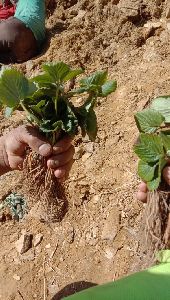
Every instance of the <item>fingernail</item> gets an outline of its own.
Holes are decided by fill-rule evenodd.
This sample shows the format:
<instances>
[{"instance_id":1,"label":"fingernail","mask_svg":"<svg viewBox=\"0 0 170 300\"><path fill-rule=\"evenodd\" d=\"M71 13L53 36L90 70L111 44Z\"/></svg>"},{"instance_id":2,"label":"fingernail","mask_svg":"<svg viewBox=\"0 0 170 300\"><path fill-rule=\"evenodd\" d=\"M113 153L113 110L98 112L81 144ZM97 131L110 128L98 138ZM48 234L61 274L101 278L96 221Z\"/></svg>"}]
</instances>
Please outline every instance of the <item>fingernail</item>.
<instances>
[{"instance_id":1,"label":"fingernail","mask_svg":"<svg viewBox=\"0 0 170 300\"><path fill-rule=\"evenodd\" d=\"M39 153L43 156L47 156L51 154L51 149L52 151L51 146L50 144L42 144L39 148Z\"/></svg>"},{"instance_id":2,"label":"fingernail","mask_svg":"<svg viewBox=\"0 0 170 300\"><path fill-rule=\"evenodd\" d=\"M54 146L53 149L53 154L57 154L63 152L63 148L62 147L58 147Z\"/></svg>"},{"instance_id":3,"label":"fingernail","mask_svg":"<svg viewBox=\"0 0 170 300\"><path fill-rule=\"evenodd\" d=\"M55 160L48 160L48 163L49 167L54 168L58 167L59 165L59 161Z\"/></svg>"},{"instance_id":4,"label":"fingernail","mask_svg":"<svg viewBox=\"0 0 170 300\"><path fill-rule=\"evenodd\" d=\"M62 170L58 169L60 170L55 170L55 175L59 180L59 178L63 178L65 175L65 171L63 168Z\"/></svg>"}]
</instances>

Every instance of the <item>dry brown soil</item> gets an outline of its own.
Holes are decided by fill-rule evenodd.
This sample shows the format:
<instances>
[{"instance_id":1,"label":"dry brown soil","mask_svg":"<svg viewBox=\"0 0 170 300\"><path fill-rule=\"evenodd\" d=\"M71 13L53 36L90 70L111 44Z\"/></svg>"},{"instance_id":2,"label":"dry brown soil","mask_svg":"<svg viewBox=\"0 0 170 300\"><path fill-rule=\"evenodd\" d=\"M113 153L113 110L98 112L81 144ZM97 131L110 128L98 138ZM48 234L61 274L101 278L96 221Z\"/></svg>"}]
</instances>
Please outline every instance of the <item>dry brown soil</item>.
<instances>
[{"instance_id":1,"label":"dry brown soil","mask_svg":"<svg viewBox=\"0 0 170 300\"><path fill-rule=\"evenodd\" d=\"M61 60L75 67L84 66L87 74L99 69L108 69L109 77L118 80L118 88L116 93L99 102L96 109L99 129L95 144L85 139L76 144L76 159L68 181L68 211L61 222L53 224L42 223L28 215L24 221L20 223L9 221L0 224L0 300L27 300L60 299L64 296L94 284L99 284L120 278L136 270L142 269L145 265L144 256L141 252L141 235L139 234L142 221L143 206L137 202L135 196L138 180L136 175L137 159L133 152L133 147L137 134L133 115L137 110L141 110L153 97L169 93L170 75L169 71L170 65L169 49L170 35L170 23L168 7L168 1L154 0L58 0L55 12L47 21L48 35L48 41L43 54L36 58L19 66L29 76L38 72L42 62ZM43 233L43 240L40 245L31 249L23 255L18 254L14 244L23 232L33 233L34 238L37 233ZM4 196L9 190L15 191L22 191L23 173L14 172L0 178L0 197ZM22 123L22 115L16 114L12 119L6 120L0 114L0 127L1 133L17 125Z\"/></svg>"}]
</instances>

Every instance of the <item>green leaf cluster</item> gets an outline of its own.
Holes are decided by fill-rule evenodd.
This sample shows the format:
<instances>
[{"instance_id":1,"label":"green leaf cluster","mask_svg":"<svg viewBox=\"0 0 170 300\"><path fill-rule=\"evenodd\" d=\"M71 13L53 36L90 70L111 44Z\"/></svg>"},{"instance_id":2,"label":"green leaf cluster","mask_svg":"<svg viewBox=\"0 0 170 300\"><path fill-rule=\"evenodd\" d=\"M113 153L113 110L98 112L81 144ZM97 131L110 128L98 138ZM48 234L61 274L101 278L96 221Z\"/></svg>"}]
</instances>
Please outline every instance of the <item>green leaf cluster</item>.
<instances>
[{"instance_id":1,"label":"green leaf cluster","mask_svg":"<svg viewBox=\"0 0 170 300\"><path fill-rule=\"evenodd\" d=\"M162 171L168 161L170 157L170 130L169 126L170 120L170 96L164 96L154 99L152 102L149 109L144 109L143 111L135 113L135 118L136 124L140 133L139 138L139 142L134 146L134 150L140 159L138 165L138 174L141 178L141 179L147 183L148 189L152 191L157 189L160 184Z\"/></svg>"},{"instance_id":2,"label":"green leaf cluster","mask_svg":"<svg viewBox=\"0 0 170 300\"><path fill-rule=\"evenodd\" d=\"M16 109L25 111L28 119L33 125L37 125L41 131L49 138L52 143L55 143L59 133L61 134L65 132L72 136L74 136L81 127L82 134L88 134L91 140L95 139L97 132L97 118L94 110L97 98L100 97L105 97L116 90L117 85L115 80L107 80L108 75L107 71L99 71L87 77L80 79L78 83L76 80L78 76L82 74L85 71L81 69L71 69L68 65L63 62L47 63L42 65L42 73L30 79L26 78L20 71L12 68L5 68L0 71L0 104L5 107L5 114L8 118ZM81 106L78 107L74 105L74 101L75 97L81 97L84 102ZM76 88L72 89L68 89L69 82L76 81Z\"/></svg>"}]
</instances>

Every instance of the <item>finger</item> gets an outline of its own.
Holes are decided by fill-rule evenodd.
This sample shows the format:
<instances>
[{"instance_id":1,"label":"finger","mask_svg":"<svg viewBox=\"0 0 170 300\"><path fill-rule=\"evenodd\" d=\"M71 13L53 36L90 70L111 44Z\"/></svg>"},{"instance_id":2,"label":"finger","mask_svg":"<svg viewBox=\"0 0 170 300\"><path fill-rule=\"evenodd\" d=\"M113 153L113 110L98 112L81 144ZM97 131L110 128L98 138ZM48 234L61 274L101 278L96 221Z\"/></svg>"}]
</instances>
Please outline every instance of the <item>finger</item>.
<instances>
[{"instance_id":1,"label":"finger","mask_svg":"<svg viewBox=\"0 0 170 300\"><path fill-rule=\"evenodd\" d=\"M138 200L144 202L144 203L147 202L147 191L148 191L146 183L142 181L139 185L138 187L137 198Z\"/></svg>"},{"instance_id":2,"label":"finger","mask_svg":"<svg viewBox=\"0 0 170 300\"><path fill-rule=\"evenodd\" d=\"M163 174L162 172L163 176L163 177L167 184L170 185L170 166L166 166L163 170Z\"/></svg>"},{"instance_id":3,"label":"finger","mask_svg":"<svg viewBox=\"0 0 170 300\"><path fill-rule=\"evenodd\" d=\"M147 193L140 191L138 191L137 194L137 200L142 201L140 202L146 203L147 201Z\"/></svg>"},{"instance_id":4,"label":"finger","mask_svg":"<svg viewBox=\"0 0 170 300\"><path fill-rule=\"evenodd\" d=\"M72 160L70 161L65 165L58 168L54 171L54 175L58 178L60 178L64 177L66 179L68 176L74 161L75 160Z\"/></svg>"},{"instance_id":5,"label":"finger","mask_svg":"<svg viewBox=\"0 0 170 300\"><path fill-rule=\"evenodd\" d=\"M10 168L16 170L22 170L23 168L24 157L19 157L15 155L13 156L8 156L8 160Z\"/></svg>"},{"instance_id":6,"label":"finger","mask_svg":"<svg viewBox=\"0 0 170 300\"><path fill-rule=\"evenodd\" d=\"M39 154L43 156L49 156L52 152L52 146L47 142L45 138L41 136L37 129L30 126L21 126L11 132L10 135L11 139L8 139L8 146L7 146L11 153L19 155L22 155L25 149L25 146L28 145L31 149L35 151Z\"/></svg>"},{"instance_id":7,"label":"finger","mask_svg":"<svg viewBox=\"0 0 170 300\"><path fill-rule=\"evenodd\" d=\"M67 135L67 136L64 137L56 143L53 147L53 154L59 154L66 151L71 147L71 143L72 139L71 137Z\"/></svg>"},{"instance_id":8,"label":"finger","mask_svg":"<svg viewBox=\"0 0 170 300\"><path fill-rule=\"evenodd\" d=\"M66 151L62 153L55 156L50 157L47 162L47 166L50 168L55 169L66 164L73 159L73 157L75 150L74 152L74 147L71 145L69 149Z\"/></svg>"},{"instance_id":9,"label":"finger","mask_svg":"<svg viewBox=\"0 0 170 300\"><path fill-rule=\"evenodd\" d=\"M142 181L138 186L138 190L145 193L148 191L146 183Z\"/></svg>"}]
</instances>

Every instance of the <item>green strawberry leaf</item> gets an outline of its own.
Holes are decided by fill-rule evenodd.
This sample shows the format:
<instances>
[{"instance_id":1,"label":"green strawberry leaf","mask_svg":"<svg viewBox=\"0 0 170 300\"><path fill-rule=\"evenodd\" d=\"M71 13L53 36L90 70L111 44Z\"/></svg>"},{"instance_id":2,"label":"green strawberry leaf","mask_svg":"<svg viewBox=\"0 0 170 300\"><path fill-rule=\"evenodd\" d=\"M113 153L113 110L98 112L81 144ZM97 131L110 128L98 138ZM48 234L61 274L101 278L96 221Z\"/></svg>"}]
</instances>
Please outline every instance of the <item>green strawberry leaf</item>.
<instances>
[{"instance_id":1,"label":"green strawberry leaf","mask_svg":"<svg viewBox=\"0 0 170 300\"><path fill-rule=\"evenodd\" d=\"M71 68L67 74L63 79L64 82L71 80L74 78L75 78L79 75L83 73L85 71L83 69L71 70Z\"/></svg>"},{"instance_id":2,"label":"green strawberry leaf","mask_svg":"<svg viewBox=\"0 0 170 300\"><path fill-rule=\"evenodd\" d=\"M106 82L108 73L107 71L98 71L96 72L90 76L87 77L80 80L80 86L83 87L89 88L91 86L97 86L101 87Z\"/></svg>"},{"instance_id":3,"label":"green strawberry leaf","mask_svg":"<svg viewBox=\"0 0 170 300\"><path fill-rule=\"evenodd\" d=\"M157 135L153 135L141 133L139 137L140 139L140 143L134 146L134 150L135 152L141 160L142 160L149 163L156 162L162 157L164 156L163 146L162 142L161 137Z\"/></svg>"},{"instance_id":4,"label":"green strawberry leaf","mask_svg":"<svg viewBox=\"0 0 170 300\"><path fill-rule=\"evenodd\" d=\"M170 123L170 96L162 96L160 97L159 97L153 100L150 106L150 108L157 111L163 115L165 119L165 123Z\"/></svg>"},{"instance_id":5,"label":"green strawberry leaf","mask_svg":"<svg viewBox=\"0 0 170 300\"><path fill-rule=\"evenodd\" d=\"M146 182L151 181L154 177L155 169L158 164L159 163L151 164L150 164L141 160L139 160L138 167L138 174L142 180Z\"/></svg>"},{"instance_id":6,"label":"green strawberry leaf","mask_svg":"<svg viewBox=\"0 0 170 300\"><path fill-rule=\"evenodd\" d=\"M164 131L160 132L160 136L162 140L162 142L166 152L169 152L170 150L170 131L168 130L169 131Z\"/></svg>"},{"instance_id":7,"label":"green strawberry leaf","mask_svg":"<svg viewBox=\"0 0 170 300\"><path fill-rule=\"evenodd\" d=\"M46 74L50 76L55 84L56 83L62 82L65 77L66 77L70 70L70 67L66 64L64 62L60 62L56 63L52 62L52 63L43 64L43 66L42 67Z\"/></svg>"},{"instance_id":8,"label":"green strawberry leaf","mask_svg":"<svg viewBox=\"0 0 170 300\"><path fill-rule=\"evenodd\" d=\"M150 109L146 109L140 112L137 112L135 115L135 120L138 128L140 132L149 133L154 133L164 121L165 119L162 114L156 111Z\"/></svg>"},{"instance_id":9,"label":"green strawberry leaf","mask_svg":"<svg viewBox=\"0 0 170 300\"><path fill-rule=\"evenodd\" d=\"M39 126L40 131L45 132L43 133L48 133L55 132L61 129L63 129L63 122L61 120L54 123L51 122L51 120L44 120L43 122L42 120L40 127Z\"/></svg>"},{"instance_id":10,"label":"green strawberry leaf","mask_svg":"<svg viewBox=\"0 0 170 300\"><path fill-rule=\"evenodd\" d=\"M26 77L20 72L14 69L6 69L1 73L0 82L0 100L3 104L8 106L9 107L16 107L19 105L20 101L34 93L37 88L34 84L35 83L30 83Z\"/></svg>"},{"instance_id":11,"label":"green strawberry leaf","mask_svg":"<svg viewBox=\"0 0 170 300\"><path fill-rule=\"evenodd\" d=\"M160 177L157 177L155 178L151 181L147 182L147 186L150 191L154 191L155 190L159 187L160 181Z\"/></svg>"},{"instance_id":12,"label":"green strawberry leaf","mask_svg":"<svg viewBox=\"0 0 170 300\"><path fill-rule=\"evenodd\" d=\"M62 115L62 119L64 131L66 131L68 134L73 135L76 133L76 130L78 126L78 121L70 105L68 104L67 103L65 110L63 110Z\"/></svg>"},{"instance_id":13,"label":"green strawberry leaf","mask_svg":"<svg viewBox=\"0 0 170 300\"><path fill-rule=\"evenodd\" d=\"M49 84L53 83L53 78L48 74L42 74L38 75L32 78L31 81L36 83L40 86L44 86L45 84Z\"/></svg>"},{"instance_id":14,"label":"green strawberry leaf","mask_svg":"<svg viewBox=\"0 0 170 300\"><path fill-rule=\"evenodd\" d=\"M154 171L154 175L153 179L147 182L147 185L148 189L152 191L157 189L158 188L161 181L161 177L162 171L165 166L167 163L167 162L163 157L161 158L160 158L159 162L156 166L156 167Z\"/></svg>"},{"instance_id":15,"label":"green strawberry leaf","mask_svg":"<svg viewBox=\"0 0 170 300\"><path fill-rule=\"evenodd\" d=\"M103 84L101 88L102 90L102 92L100 96L102 97L106 97L110 94L116 90L117 86L117 82L114 80L109 80L111 81L107 81Z\"/></svg>"}]
</instances>

